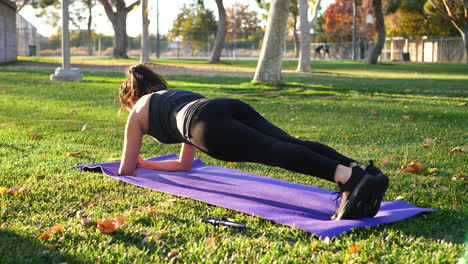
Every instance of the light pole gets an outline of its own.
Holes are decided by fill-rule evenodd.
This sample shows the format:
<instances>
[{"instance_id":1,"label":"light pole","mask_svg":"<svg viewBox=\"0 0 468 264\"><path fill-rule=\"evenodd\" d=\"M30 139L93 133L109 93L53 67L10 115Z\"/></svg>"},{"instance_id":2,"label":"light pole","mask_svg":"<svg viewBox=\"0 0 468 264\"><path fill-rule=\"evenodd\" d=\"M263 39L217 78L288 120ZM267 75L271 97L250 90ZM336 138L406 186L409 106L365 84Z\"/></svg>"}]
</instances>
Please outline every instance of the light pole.
<instances>
[{"instance_id":1,"label":"light pole","mask_svg":"<svg viewBox=\"0 0 468 264\"><path fill-rule=\"evenodd\" d=\"M79 68L70 68L70 57L69 34L69 13L68 8L69 4L69 0L62 0L62 67L56 68L55 73L50 76L50 80L55 81L81 81L83 76L80 73Z\"/></svg>"},{"instance_id":2,"label":"light pole","mask_svg":"<svg viewBox=\"0 0 468 264\"><path fill-rule=\"evenodd\" d=\"M156 16L157 32L157 48L156 52L158 60L160 57L160 42L159 25L159 0L156 0L156 9L157 13Z\"/></svg>"}]
</instances>

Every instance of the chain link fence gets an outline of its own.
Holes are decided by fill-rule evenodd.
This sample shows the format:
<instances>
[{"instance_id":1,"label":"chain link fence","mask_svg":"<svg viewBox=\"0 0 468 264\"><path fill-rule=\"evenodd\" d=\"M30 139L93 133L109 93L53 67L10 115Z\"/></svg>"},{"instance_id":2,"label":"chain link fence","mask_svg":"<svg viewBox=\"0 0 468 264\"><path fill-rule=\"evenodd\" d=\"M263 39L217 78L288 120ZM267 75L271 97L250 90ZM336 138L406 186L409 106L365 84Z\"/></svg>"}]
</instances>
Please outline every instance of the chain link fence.
<instances>
[{"instance_id":1,"label":"chain link fence","mask_svg":"<svg viewBox=\"0 0 468 264\"><path fill-rule=\"evenodd\" d=\"M379 60L384 61L436 62L463 62L463 43L461 38L457 37L418 38L405 39L406 38L387 38ZM33 28L23 26L17 28L18 46L19 55L30 56L61 56L61 40L40 38ZM168 41L164 39L159 41L159 55L163 58L210 58L214 43L214 37L209 41L204 42L188 41ZM317 41L312 36L311 50L312 60L353 60L353 42L331 42L327 43ZM82 37L70 39L71 56L95 56L108 57L112 56L113 40L111 36L105 36L89 41ZM226 41L222 53L222 57L228 59L257 59L260 53L262 41L238 40L234 41ZM375 42L362 40L366 38L357 38L358 40L355 44L356 60L365 60ZM298 44L290 37L285 41L283 57L287 59L296 59L298 55ZM127 54L131 57L139 57L141 53L140 38L128 38L127 47ZM157 41L155 36L150 36L150 43L151 57L157 57ZM329 47L326 53L325 46Z\"/></svg>"}]
</instances>

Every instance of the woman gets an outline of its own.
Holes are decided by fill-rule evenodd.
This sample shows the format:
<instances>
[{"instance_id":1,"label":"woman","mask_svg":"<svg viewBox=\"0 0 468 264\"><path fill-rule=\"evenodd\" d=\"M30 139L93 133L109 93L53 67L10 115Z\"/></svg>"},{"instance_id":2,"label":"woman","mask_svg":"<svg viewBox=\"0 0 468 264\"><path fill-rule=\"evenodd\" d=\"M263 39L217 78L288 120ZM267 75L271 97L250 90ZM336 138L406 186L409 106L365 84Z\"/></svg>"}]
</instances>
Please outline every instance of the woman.
<instances>
[{"instance_id":1,"label":"woman","mask_svg":"<svg viewBox=\"0 0 468 264\"><path fill-rule=\"evenodd\" d=\"M327 146L317 142L296 139L266 120L250 106L238 100L227 98L205 98L199 94L188 91L175 89L167 89L167 84L164 79L143 64L130 67L127 77L120 86L120 98L121 106L130 112L126 125L124 147L118 175L134 175L136 167L164 171L190 171L197 149L212 157L225 161L252 162L279 167L292 171L314 176L337 183L342 194L341 202L332 218L333 220L373 217L379 210L381 201L388 186L388 177L371 164L365 167ZM182 143L179 159L166 161L145 161L139 155L142 139L146 133L162 143Z\"/></svg>"}]
</instances>

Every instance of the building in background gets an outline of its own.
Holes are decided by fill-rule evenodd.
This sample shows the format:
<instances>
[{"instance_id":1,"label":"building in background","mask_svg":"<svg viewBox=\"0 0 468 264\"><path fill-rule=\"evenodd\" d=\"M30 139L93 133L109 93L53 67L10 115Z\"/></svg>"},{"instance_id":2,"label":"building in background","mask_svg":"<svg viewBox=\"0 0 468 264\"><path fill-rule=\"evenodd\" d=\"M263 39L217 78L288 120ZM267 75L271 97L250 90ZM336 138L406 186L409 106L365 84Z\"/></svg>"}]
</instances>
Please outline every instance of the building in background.
<instances>
[{"instance_id":1,"label":"building in background","mask_svg":"<svg viewBox=\"0 0 468 264\"><path fill-rule=\"evenodd\" d=\"M24 18L18 14L16 16L16 31L17 37L18 55L23 56L39 56L40 49L41 35L38 33L36 28L29 22Z\"/></svg>"},{"instance_id":2,"label":"building in background","mask_svg":"<svg viewBox=\"0 0 468 264\"><path fill-rule=\"evenodd\" d=\"M9 0L0 0L0 62L13 61L17 59L17 50L16 27L16 5Z\"/></svg>"}]
</instances>

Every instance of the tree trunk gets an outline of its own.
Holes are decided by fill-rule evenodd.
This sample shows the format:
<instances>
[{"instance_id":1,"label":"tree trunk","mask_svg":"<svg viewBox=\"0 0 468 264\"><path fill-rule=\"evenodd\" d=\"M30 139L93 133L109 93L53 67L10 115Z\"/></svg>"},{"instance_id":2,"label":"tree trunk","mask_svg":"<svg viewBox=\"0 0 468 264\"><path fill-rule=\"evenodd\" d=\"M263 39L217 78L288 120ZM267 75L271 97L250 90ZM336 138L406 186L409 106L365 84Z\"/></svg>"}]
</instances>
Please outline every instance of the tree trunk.
<instances>
[{"instance_id":1,"label":"tree trunk","mask_svg":"<svg viewBox=\"0 0 468 264\"><path fill-rule=\"evenodd\" d=\"M468 63L468 29L467 27L464 31L460 31L460 34L461 32L464 48L464 57L463 61L464 63Z\"/></svg>"},{"instance_id":2,"label":"tree trunk","mask_svg":"<svg viewBox=\"0 0 468 264\"><path fill-rule=\"evenodd\" d=\"M297 58L299 57L300 49L300 42L299 37L297 31L297 16L295 17L294 18L293 32L294 44L295 58Z\"/></svg>"},{"instance_id":3,"label":"tree trunk","mask_svg":"<svg viewBox=\"0 0 468 264\"><path fill-rule=\"evenodd\" d=\"M94 44L92 38L92 3L91 1L87 1L86 4L88 8L88 12L89 16L87 26L87 37L88 55L90 56L94 55Z\"/></svg>"},{"instance_id":4,"label":"tree trunk","mask_svg":"<svg viewBox=\"0 0 468 264\"><path fill-rule=\"evenodd\" d=\"M216 0L216 2L218 9L218 15L219 17L217 30L215 43L213 49L211 58L210 63L215 64L219 63L220 61L221 54L224 46L225 38L227 30L227 16L226 11L223 4L223 0Z\"/></svg>"},{"instance_id":5,"label":"tree trunk","mask_svg":"<svg viewBox=\"0 0 468 264\"><path fill-rule=\"evenodd\" d=\"M372 0L373 10L374 15L375 19L375 28L377 32L378 36L377 41L369 53L368 62L370 64L377 64L378 57L380 56L383 47L385 42L385 28L383 15L382 8L382 0Z\"/></svg>"},{"instance_id":6,"label":"tree trunk","mask_svg":"<svg viewBox=\"0 0 468 264\"><path fill-rule=\"evenodd\" d=\"M285 36L286 26L289 10L290 0L272 0L268 16L266 32L264 36L263 43L259 59L253 81L266 82L274 84L278 84L282 82L281 73L282 59Z\"/></svg>"},{"instance_id":7,"label":"tree trunk","mask_svg":"<svg viewBox=\"0 0 468 264\"><path fill-rule=\"evenodd\" d=\"M308 0L299 0L298 5L299 3L299 10L300 30L301 34L300 35L300 51L298 65L296 71L301 72L312 72L311 65L311 57L310 44L311 40L310 33L311 24L309 23L308 16L308 11L309 7Z\"/></svg>"},{"instance_id":8,"label":"tree trunk","mask_svg":"<svg viewBox=\"0 0 468 264\"><path fill-rule=\"evenodd\" d=\"M147 13L148 7L148 0L142 0L142 27L141 48L141 55L140 62L143 63L148 63L150 62L149 57L150 50L149 49L149 33L148 29L150 21L149 22L148 15L148 11Z\"/></svg>"},{"instance_id":9,"label":"tree trunk","mask_svg":"<svg viewBox=\"0 0 468 264\"><path fill-rule=\"evenodd\" d=\"M98 0L103 6L106 13L113 26L114 31L113 50L113 57L118 58L128 58L127 53L127 41L126 22L127 14L132 10L134 6L139 4L140 2L139 0L127 7L124 0L115 0L111 1L115 4L116 11L114 12L109 0Z\"/></svg>"}]
</instances>

